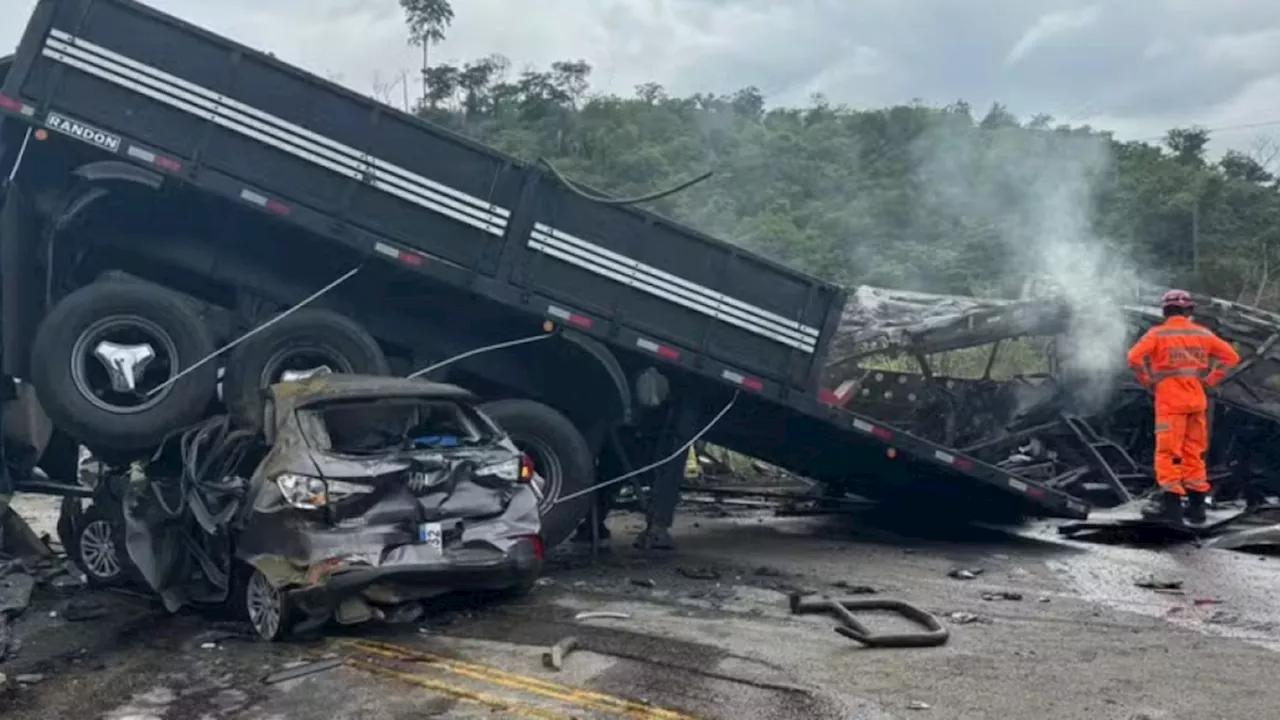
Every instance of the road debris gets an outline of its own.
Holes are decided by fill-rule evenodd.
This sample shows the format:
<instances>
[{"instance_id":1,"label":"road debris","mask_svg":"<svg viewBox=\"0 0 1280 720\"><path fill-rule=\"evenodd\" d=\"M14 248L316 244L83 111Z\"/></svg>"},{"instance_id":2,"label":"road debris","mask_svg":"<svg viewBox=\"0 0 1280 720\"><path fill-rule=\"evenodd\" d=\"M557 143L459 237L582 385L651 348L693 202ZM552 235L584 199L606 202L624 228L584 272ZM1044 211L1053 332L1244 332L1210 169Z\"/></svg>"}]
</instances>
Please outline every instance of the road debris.
<instances>
[{"instance_id":1,"label":"road debris","mask_svg":"<svg viewBox=\"0 0 1280 720\"><path fill-rule=\"evenodd\" d=\"M765 565L756 568L753 573L755 576L762 577L780 577L783 575L783 571L771 566Z\"/></svg>"},{"instance_id":2,"label":"road debris","mask_svg":"<svg viewBox=\"0 0 1280 720\"><path fill-rule=\"evenodd\" d=\"M928 710L932 708L931 704L921 701L912 701L907 705L907 709L914 710Z\"/></svg>"},{"instance_id":3,"label":"road debris","mask_svg":"<svg viewBox=\"0 0 1280 720\"><path fill-rule=\"evenodd\" d=\"M1181 590L1183 585L1182 580L1176 580L1160 579L1153 575L1141 577L1133 582L1135 586L1141 588L1155 590Z\"/></svg>"},{"instance_id":4,"label":"road debris","mask_svg":"<svg viewBox=\"0 0 1280 720\"><path fill-rule=\"evenodd\" d=\"M263 678L263 684L275 684L311 675L338 667L344 664L345 660L341 659L329 659L304 664L272 673Z\"/></svg>"},{"instance_id":5,"label":"road debris","mask_svg":"<svg viewBox=\"0 0 1280 720\"><path fill-rule=\"evenodd\" d=\"M96 599L89 597L71 598L61 605L61 614L64 619L70 622L80 622L99 618L109 614L106 606Z\"/></svg>"},{"instance_id":6,"label":"road debris","mask_svg":"<svg viewBox=\"0 0 1280 720\"><path fill-rule=\"evenodd\" d=\"M989 618L974 613L961 611L956 611L948 614L948 620L955 624L961 625L978 623L983 624L991 624L993 621Z\"/></svg>"},{"instance_id":7,"label":"road debris","mask_svg":"<svg viewBox=\"0 0 1280 720\"><path fill-rule=\"evenodd\" d=\"M983 574L986 570L979 568L955 568L947 573L948 577L960 580L972 580Z\"/></svg>"},{"instance_id":8,"label":"road debris","mask_svg":"<svg viewBox=\"0 0 1280 720\"><path fill-rule=\"evenodd\" d=\"M997 591L995 592L985 592L981 594L981 598L985 601L1021 601L1024 597L1022 593L1010 591Z\"/></svg>"},{"instance_id":9,"label":"road debris","mask_svg":"<svg viewBox=\"0 0 1280 720\"><path fill-rule=\"evenodd\" d=\"M651 578L629 578L630 585L651 589L658 587L656 581Z\"/></svg>"},{"instance_id":10,"label":"road debris","mask_svg":"<svg viewBox=\"0 0 1280 720\"><path fill-rule=\"evenodd\" d=\"M32 673L28 674L21 674L14 676L13 680L22 685L28 685L37 684L44 681L46 678L45 674Z\"/></svg>"},{"instance_id":11,"label":"road debris","mask_svg":"<svg viewBox=\"0 0 1280 720\"><path fill-rule=\"evenodd\" d=\"M627 620L631 618L631 615L627 613L611 611L586 611L575 614L575 621L582 621L594 619L616 619Z\"/></svg>"},{"instance_id":12,"label":"road debris","mask_svg":"<svg viewBox=\"0 0 1280 720\"><path fill-rule=\"evenodd\" d=\"M569 636L562 639L548 649L542 656L542 662L544 667L558 671L562 670L564 659L567 656L579 647L579 641L577 637L573 636Z\"/></svg>"},{"instance_id":13,"label":"road debris","mask_svg":"<svg viewBox=\"0 0 1280 720\"><path fill-rule=\"evenodd\" d=\"M822 613L831 615L842 623L834 628L837 633L869 647L888 648L933 647L945 644L949 638L949 632L936 617L903 601L887 599L842 599L820 598L808 599L796 593L788 597L791 614L809 614ZM891 611L924 628L923 632L874 634L851 613L856 610Z\"/></svg>"},{"instance_id":14,"label":"road debris","mask_svg":"<svg viewBox=\"0 0 1280 720\"><path fill-rule=\"evenodd\" d=\"M712 568L702 567L678 567L677 572L686 578L698 580L717 580L721 578L721 574L716 570Z\"/></svg>"}]
</instances>

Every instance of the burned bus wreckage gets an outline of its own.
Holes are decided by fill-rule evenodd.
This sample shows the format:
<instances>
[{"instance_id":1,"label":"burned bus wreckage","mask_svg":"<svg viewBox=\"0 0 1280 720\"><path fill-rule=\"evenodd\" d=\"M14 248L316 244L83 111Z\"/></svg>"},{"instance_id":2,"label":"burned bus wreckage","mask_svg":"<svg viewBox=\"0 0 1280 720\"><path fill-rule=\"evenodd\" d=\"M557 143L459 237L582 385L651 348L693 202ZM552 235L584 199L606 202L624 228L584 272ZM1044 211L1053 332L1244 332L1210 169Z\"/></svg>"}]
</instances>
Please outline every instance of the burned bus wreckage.
<instances>
[{"instance_id":1,"label":"burned bus wreckage","mask_svg":"<svg viewBox=\"0 0 1280 720\"><path fill-rule=\"evenodd\" d=\"M1076 313L1068 300L1052 295L1020 300L993 300L862 287L851 293L825 375L845 408L877 418L1043 485L1072 495L1099 509L1126 504L1155 488L1151 464L1154 444L1151 397L1124 365L1127 346L1161 319L1158 290L1140 289L1110 313ZM1280 430L1280 315L1231 301L1198 295L1196 318L1240 351L1242 362L1211 395L1211 448L1207 461L1216 501L1237 500L1255 504L1276 493L1280 456L1275 440ZM1072 362L1082 338L1087 345L1101 337L1115 348L1088 348L1100 362Z\"/></svg>"}]
</instances>

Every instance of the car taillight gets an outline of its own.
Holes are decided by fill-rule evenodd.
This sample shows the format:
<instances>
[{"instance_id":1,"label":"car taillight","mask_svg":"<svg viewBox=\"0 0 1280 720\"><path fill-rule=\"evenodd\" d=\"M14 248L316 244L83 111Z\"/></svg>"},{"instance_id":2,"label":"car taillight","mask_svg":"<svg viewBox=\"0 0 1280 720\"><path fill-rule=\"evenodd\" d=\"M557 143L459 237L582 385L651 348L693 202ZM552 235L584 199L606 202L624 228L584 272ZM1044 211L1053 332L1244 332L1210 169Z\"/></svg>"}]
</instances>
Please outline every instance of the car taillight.
<instances>
[{"instance_id":1,"label":"car taillight","mask_svg":"<svg viewBox=\"0 0 1280 720\"><path fill-rule=\"evenodd\" d=\"M534 477L535 469L533 462L530 456L522 453L520 461L519 483L530 483Z\"/></svg>"},{"instance_id":2,"label":"car taillight","mask_svg":"<svg viewBox=\"0 0 1280 720\"><path fill-rule=\"evenodd\" d=\"M536 535L532 535L527 537L531 542L533 546L533 550L535 557L539 560L544 560L545 550L544 544L540 536Z\"/></svg>"}]
</instances>

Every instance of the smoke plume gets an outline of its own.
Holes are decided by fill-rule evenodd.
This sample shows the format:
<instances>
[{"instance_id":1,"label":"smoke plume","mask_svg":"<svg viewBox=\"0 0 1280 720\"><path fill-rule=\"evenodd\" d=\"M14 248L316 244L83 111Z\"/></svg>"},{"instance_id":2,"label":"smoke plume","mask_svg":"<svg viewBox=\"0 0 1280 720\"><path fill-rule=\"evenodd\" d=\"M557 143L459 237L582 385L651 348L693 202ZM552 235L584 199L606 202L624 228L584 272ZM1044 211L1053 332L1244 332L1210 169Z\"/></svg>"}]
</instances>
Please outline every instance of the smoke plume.
<instances>
[{"instance_id":1,"label":"smoke plume","mask_svg":"<svg viewBox=\"0 0 1280 720\"><path fill-rule=\"evenodd\" d=\"M979 129L966 122L947 125L925 134L916 145L919 189L932 212L969 227L980 222L997 238L1005 257L999 269L1006 286L1021 280L1024 288L1033 288L1036 295L1058 296L1071 310L1070 326L1057 345L1064 376L1074 379L1077 400L1090 407L1106 401L1118 373L1124 369L1129 331L1122 304L1138 284L1139 273L1127 257L1094 230L1096 192L1111 174L1112 158L1108 140L1084 133L1013 128Z\"/></svg>"}]
</instances>

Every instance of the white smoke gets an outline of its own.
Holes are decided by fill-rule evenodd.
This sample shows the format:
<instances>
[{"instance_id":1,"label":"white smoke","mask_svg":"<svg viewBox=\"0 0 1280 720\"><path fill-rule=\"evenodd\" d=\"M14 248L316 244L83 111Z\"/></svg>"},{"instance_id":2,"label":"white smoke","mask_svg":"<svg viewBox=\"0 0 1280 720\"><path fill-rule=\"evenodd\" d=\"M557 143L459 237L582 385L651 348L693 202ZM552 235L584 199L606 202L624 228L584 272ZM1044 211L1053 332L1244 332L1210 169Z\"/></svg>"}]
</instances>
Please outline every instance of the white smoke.
<instances>
[{"instance_id":1,"label":"white smoke","mask_svg":"<svg viewBox=\"0 0 1280 720\"><path fill-rule=\"evenodd\" d=\"M1097 190L1114 169L1108 141L1082 133L1017 129L979 129L960 122L926 133L916 145L919 186L931 210L968 227L978 224L988 227L1006 254L1000 270L1006 279L1034 279L1042 285L1046 279L1054 292L1073 310L1070 328L1057 344L1063 372L1077 380L1078 400L1090 405L1105 401L1111 392L1111 384L1124 367L1129 331L1122 304L1138 284L1139 273L1129 259L1096 231Z\"/></svg>"}]
</instances>

